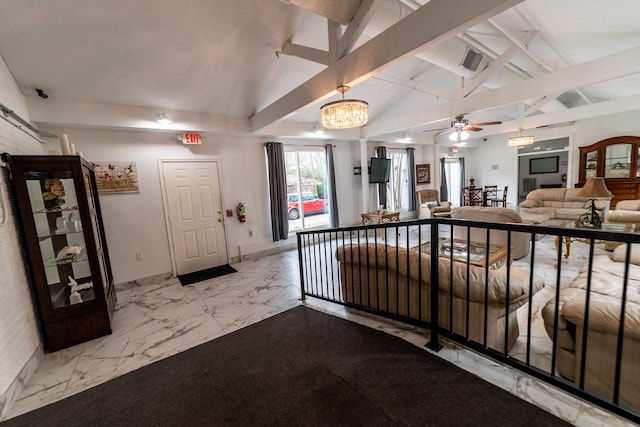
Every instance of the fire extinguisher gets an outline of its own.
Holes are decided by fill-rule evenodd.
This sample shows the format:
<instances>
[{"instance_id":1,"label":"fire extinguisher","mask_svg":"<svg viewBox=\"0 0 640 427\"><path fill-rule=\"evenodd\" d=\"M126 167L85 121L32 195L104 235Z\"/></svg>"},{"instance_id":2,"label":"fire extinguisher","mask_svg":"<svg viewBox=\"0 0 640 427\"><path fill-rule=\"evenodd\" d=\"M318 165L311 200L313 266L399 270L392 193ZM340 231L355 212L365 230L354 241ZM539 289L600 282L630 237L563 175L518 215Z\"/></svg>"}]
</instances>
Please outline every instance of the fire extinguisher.
<instances>
[{"instance_id":1,"label":"fire extinguisher","mask_svg":"<svg viewBox=\"0 0 640 427\"><path fill-rule=\"evenodd\" d=\"M237 207L237 213L239 221L242 223L246 222L246 209L243 204L244 203L240 203Z\"/></svg>"}]
</instances>

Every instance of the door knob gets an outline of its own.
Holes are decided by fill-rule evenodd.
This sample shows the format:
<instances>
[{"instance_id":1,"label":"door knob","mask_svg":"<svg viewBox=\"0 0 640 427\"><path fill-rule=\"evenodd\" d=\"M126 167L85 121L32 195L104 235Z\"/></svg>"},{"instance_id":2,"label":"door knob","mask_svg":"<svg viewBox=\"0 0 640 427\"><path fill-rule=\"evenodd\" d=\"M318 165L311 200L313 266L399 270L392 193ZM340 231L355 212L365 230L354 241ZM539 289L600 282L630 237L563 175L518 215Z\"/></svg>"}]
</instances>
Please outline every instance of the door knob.
<instances>
[{"instance_id":1,"label":"door knob","mask_svg":"<svg viewBox=\"0 0 640 427\"><path fill-rule=\"evenodd\" d=\"M217 213L218 218L218 222L222 222L222 213L223 212L219 211Z\"/></svg>"}]
</instances>

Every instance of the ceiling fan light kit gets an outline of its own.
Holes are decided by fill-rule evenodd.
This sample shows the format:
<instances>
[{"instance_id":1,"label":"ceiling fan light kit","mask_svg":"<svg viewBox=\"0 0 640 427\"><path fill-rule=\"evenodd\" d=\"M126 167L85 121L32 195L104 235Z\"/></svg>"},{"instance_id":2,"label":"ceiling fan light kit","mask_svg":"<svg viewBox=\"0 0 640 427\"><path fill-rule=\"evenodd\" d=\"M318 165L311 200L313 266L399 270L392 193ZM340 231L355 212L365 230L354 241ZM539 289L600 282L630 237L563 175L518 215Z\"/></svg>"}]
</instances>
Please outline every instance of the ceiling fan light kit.
<instances>
[{"instance_id":1,"label":"ceiling fan light kit","mask_svg":"<svg viewBox=\"0 0 640 427\"><path fill-rule=\"evenodd\" d=\"M508 145L516 147L533 144L535 142L535 138L532 136L523 136L522 134L524 130L524 129L520 128L519 130L520 134L519 136L510 138L508 140Z\"/></svg>"},{"instance_id":2,"label":"ceiling fan light kit","mask_svg":"<svg viewBox=\"0 0 640 427\"><path fill-rule=\"evenodd\" d=\"M364 126L368 121L368 103L362 100L344 99L344 93L349 90L349 86L341 86L336 89L342 93L342 100L331 102L323 105L320 109L322 124L325 128L332 129L349 129Z\"/></svg>"},{"instance_id":3,"label":"ceiling fan light kit","mask_svg":"<svg viewBox=\"0 0 640 427\"><path fill-rule=\"evenodd\" d=\"M470 134L464 130L459 130L455 132L454 132L449 135L449 139L454 142L458 142L465 141L469 138Z\"/></svg>"}]
</instances>

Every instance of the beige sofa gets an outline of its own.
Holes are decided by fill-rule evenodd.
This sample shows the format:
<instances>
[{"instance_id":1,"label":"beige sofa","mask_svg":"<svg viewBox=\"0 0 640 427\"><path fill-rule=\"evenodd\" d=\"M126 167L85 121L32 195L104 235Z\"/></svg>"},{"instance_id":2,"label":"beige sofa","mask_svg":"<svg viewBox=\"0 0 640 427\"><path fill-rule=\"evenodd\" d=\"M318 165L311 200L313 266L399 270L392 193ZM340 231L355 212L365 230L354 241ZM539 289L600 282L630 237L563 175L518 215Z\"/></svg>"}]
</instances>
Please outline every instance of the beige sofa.
<instances>
[{"instance_id":1,"label":"beige sofa","mask_svg":"<svg viewBox=\"0 0 640 427\"><path fill-rule=\"evenodd\" d=\"M417 320L431 321L430 291L431 257L424 253L382 244L343 245L337 249L336 255L340 268L340 278L342 297L345 302L362 305ZM511 269L511 278L508 290L508 322L505 315L507 311L505 305L507 297L506 268L488 271L487 326L486 345L500 351L504 348L505 331L509 331L507 349L512 347L520 334L515 310L529 301L529 272L515 267ZM451 263L449 259L441 258L439 264L440 295L439 302L439 321L442 326L449 328L450 300L453 305L453 331L466 337L467 264L453 261L453 301L450 297L450 279ZM469 338L484 343L485 268L470 266L469 287ZM542 279L535 275L532 287L534 293L543 287ZM419 274L419 264L421 269L421 278Z\"/></svg>"},{"instance_id":2,"label":"beige sofa","mask_svg":"<svg viewBox=\"0 0 640 427\"><path fill-rule=\"evenodd\" d=\"M608 212L605 218L605 222L619 224L630 224L634 226L634 231L639 232L640 230L640 200L621 200L616 205L615 209Z\"/></svg>"},{"instance_id":3,"label":"beige sofa","mask_svg":"<svg viewBox=\"0 0 640 427\"><path fill-rule=\"evenodd\" d=\"M547 223L546 225L553 225L553 222L558 222L562 220L578 220L581 215L585 213L590 205L590 199L585 197L580 197L576 195L580 189L578 188L550 188L548 189L536 189L527 194L526 199L519 204L519 211L526 223L526 215L541 215L548 216L551 224ZM604 198L596 198L596 208L601 217L604 219L609 208L611 197Z\"/></svg>"},{"instance_id":4,"label":"beige sofa","mask_svg":"<svg viewBox=\"0 0 640 427\"><path fill-rule=\"evenodd\" d=\"M493 207L480 207L466 206L452 209L451 216L454 219L460 219L500 223L523 223L521 216L514 210L509 208ZM512 248L511 253L512 258L517 259L521 258L529 254L531 246L531 233L523 233L513 232L511 235L511 244ZM490 230L490 242L496 244L507 245L508 233L502 230ZM486 228L471 228L470 233L470 240L483 243L486 243ZM454 229L454 239L467 240L467 227L462 227L456 226Z\"/></svg>"},{"instance_id":5,"label":"beige sofa","mask_svg":"<svg viewBox=\"0 0 640 427\"><path fill-rule=\"evenodd\" d=\"M621 308L621 298L624 280L625 260L627 245L623 244L616 249L612 256L602 255L594 257L589 305L588 327L585 372L585 389L611 399L613 395L615 367ZM560 375L578 384L580 380L584 326L587 319L585 311L588 265L584 265L576 279L560 292L557 340L557 370ZM620 403L640 409L640 267L640 247L634 247L629 273L626 298L620 384ZM552 341L555 310L555 297L544 306L542 313L546 330Z\"/></svg>"}]
</instances>

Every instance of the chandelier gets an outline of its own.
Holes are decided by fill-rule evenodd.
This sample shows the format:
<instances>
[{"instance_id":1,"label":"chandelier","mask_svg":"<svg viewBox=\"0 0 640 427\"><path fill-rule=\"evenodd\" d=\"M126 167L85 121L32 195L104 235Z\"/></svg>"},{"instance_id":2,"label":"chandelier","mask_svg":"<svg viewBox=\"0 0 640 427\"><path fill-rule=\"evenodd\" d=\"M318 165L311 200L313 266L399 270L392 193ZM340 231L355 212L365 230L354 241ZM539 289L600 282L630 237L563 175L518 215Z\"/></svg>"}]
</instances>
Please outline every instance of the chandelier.
<instances>
[{"instance_id":1,"label":"chandelier","mask_svg":"<svg viewBox=\"0 0 640 427\"><path fill-rule=\"evenodd\" d=\"M344 93L349 90L349 86L341 86L336 89L342 94L342 100L331 102L324 105L320 108L322 125L329 129L346 129L360 127L364 125L368 122L368 103L362 100L344 99Z\"/></svg>"},{"instance_id":2,"label":"chandelier","mask_svg":"<svg viewBox=\"0 0 640 427\"><path fill-rule=\"evenodd\" d=\"M535 139L533 136L523 136L522 134L524 130L524 129L521 128L517 130L519 130L520 134L518 137L513 137L508 139L508 145L511 146L520 146L529 145L534 143Z\"/></svg>"}]
</instances>

